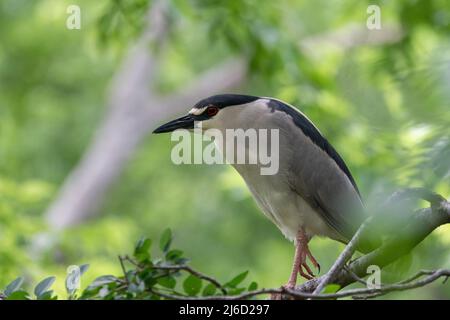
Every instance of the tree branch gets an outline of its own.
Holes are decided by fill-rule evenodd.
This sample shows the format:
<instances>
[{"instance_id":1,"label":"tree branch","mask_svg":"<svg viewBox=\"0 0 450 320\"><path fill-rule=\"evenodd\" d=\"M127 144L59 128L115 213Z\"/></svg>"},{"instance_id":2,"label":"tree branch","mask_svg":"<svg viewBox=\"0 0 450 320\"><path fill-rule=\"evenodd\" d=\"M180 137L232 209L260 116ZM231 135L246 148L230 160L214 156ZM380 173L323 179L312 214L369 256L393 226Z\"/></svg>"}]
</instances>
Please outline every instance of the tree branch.
<instances>
[{"instance_id":1,"label":"tree branch","mask_svg":"<svg viewBox=\"0 0 450 320\"><path fill-rule=\"evenodd\" d=\"M385 267L408 253L418 244L422 241L434 230L440 226L445 224L450 223L450 204L441 196L421 188L414 188L401 191L391 196L389 201L396 201L407 196L425 199L431 203L431 207L418 210L406 221L404 221L405 227L400 230L380 247L350 263L347 270L344 268L338 269L334 267L332 275L328 274L321 277L310 280L296 287L294 291L303 293L308 292L314 292L325 279L332 278L334 283L340 285L342 289L352 283L356 282L355 277L362 278L367 275L366 271L369 266L376 265L381 268Z\"/></svg>"},{"instance_id":2,"label":"tree branch","mask_svg":"<svg viewBox=\"0 0 450 320\"><path fill-rule=\"evenodd\" d=\"M335 293L325 294L317 294L304 292L300 292L297 290L288 289L283 287L278 289L261 289L252 291L237 295L223 296L211 296L198 298L181 295L166 294L154 289L151 289L153 294L154 293L168 299L183 300L240 300L249 299L257 296L269 294L280 294L294 298L322 300L369 295L372 297L385 294L396 291L405 291L425 286L443 277L446 279L450 276L450 269L441 269L429 272L428 276L423 279L413 282L386 285L379 288L373 288L351 289Z\"/></svg>"},{"instance_id":3,"label":"tree branch","mask_svg":"<svg viewBox=\"0 0 450 320\"><path fill-rule=\"evenodd\" d=\"M213 285L220 290L220 294L203 297L186 295L176 291L172 288L152 285L144 290L165 299L204 300L233 300L250 299L261 295L272 294L278 295L285 299L334 299L350 297L357 299L368 299L384 295L390 292L409 290L425 286L441 278L445 278L444 283L450 275L450 269L422 270L410 277L398 282L390 284L380 284L370 287L364 279L368 265L376 265L381 269L402 257L405 253L409 252L439 226L450 222L450 209L449 202L439 195L421 188L413 188L394 193L381 207L385 210L389 204L394 204L405 199L427 199L432 207L418 210L410 217L404 218L403 228L373 251L347 264L359 242L363 240L366 232L373 232L372 228L377 219L386 219L383 215L373 215L363 223L328 272L322 277L308 281L293 289L283 287L279 288L265 288L233 295L227 294L227 284L223 285L217 280L200 272L185 264L175 264L162 262L152 263L140 263L127 256L121 258L121 264L126 280L119 279L123 285L127 285L127 273L123 265L122 260L128 260L136 269L129 272L135 275L150 271L153 275L153 281L162 277L183 275L179 272L184 272L206 281ZM365 287L338 291L334 293L321 293L326 285L332 283L339 284L339 290L354 282L362 283ZM128 290L126 286L119 289ZM238 288L238 292L244 288Z\"/></svg>"},{"instance_id":4,"label":"tree branch","mask_svg":"<svg viewBox=\"0 0 450 320\"><path fill-rule=\"evenodd\" d=\"M339 271L342 270L348 260L351 258L355 251L360 238L363 233L372 220L369 217L361 226L347 245L338 258L334 263L328 272L324 275L322 280L319 283L317 287L313 292L313 294L320 294L325 287L327 285L332 282Z\"/></svg>"},{"instance_id":5,"label":"tree branch","mask_svg":"<svg viewBox=\"0 0 450 320\"><path fill-rule=\"evenodd\" d=\"M187 265L176 265L174 266L168 265L166 266L153 266L153 269L159 270L178 271L185 271L199 278L207 281L211 283L225 295L227 294L227 292L225 288L215 279L207 275L195 270Z\"/></svg>"},{"instance_id":6,"label":"tree branch","mask_svg":"<svg viewBox=\"0 0 450 320\"><path fill-rule=\"evenodd\" d=\"M107 299L114 297L137 299L144 298L155 298L197 300L233 300L250 299L261 295L274 294L285 299L336 299L350 297L357 299L368 299L384 295L390 292L409 290L425 286L443 277L445 282L450 276L450 269L422 270L403 280L390 284L377 283L369 287L369 282L364 280L368 266L376 265L381 269L402 257L405 253L409 252L435 229L442 225L450 222L450 207L449 202L439 195L421 188L414 188L394 193L381 207L389 212L387 206L408 199L427 199L431 204L430 208L416 210L410 217L404 217L403 226L377 248L352 262L348 262L355 250L359 245L358 241L365 241L365 232L373 232L373 228L377 219L385 219L385 215L372 215L360 227L328 272L322 277L305 282L294 289L284 287L278 288L265 288L241 293L246 290L241 284L246 274L242 274L223 284L214 278L196 270L185 263L186 259L180 255L171 255L165 254L165 258L152 260L148 259L141 259L140 251L135 249L134 259L129 256L119 256L120 263L123 273L123 277L114 277L110 280L108 275L108 282L114 283L109 288ZM81 296L85 298L106 297L97 290L103 285L105 280L101 279L92 283ZM330 283L337 284L340 291L333 293L322 293L324 287ZM177 285L176 277L185 279L183 283L184 294L175 289ZM354 282L362 283L365 287L353 289L342 289ZM208 286L201 292L202 280L209 282ZM134 269L126 270L125 260L132 265ZM382 232L379 237L384 240ZM217 288L221 291L216 295ZM140 248L140 241L136 248ZM196 279L190 279L193 275Z\"/></svg>"}]
</instances>

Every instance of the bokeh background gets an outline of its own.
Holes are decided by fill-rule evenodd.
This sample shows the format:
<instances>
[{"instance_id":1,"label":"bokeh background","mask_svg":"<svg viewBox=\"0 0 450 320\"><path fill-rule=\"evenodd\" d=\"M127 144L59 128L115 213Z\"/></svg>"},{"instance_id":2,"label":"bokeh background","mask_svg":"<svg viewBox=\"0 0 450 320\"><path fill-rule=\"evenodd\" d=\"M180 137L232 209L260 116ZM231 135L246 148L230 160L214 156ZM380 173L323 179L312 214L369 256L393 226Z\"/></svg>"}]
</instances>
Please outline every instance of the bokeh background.
<instances>
[{"instance_id":1,"label":"bokeh background","mask_svg":"<svg viewBox=\"0 0 450 320\"><path fill-rule=\"evenodd\" d=\"M177 166L170 161L171 143L169 135L145 135L132 151L127 161L87 219L57 229L48 208L61 196L61 188L72 171L76 168L108 114L115 88L113 81L134 45L147 28L147 13L154 3L148 0L73 1L57 0L0 0L0 288L21 274L32 284L48 275L57 275L56 289L62 294L67 265L89 263L90 269L83 278L84 286L100 274L121 274L117 256L132 251L134 243L143 235L156 239L167 226L173 230L175 246L183 250L197 269L225 281L241 271L250 270L249 279L257 281L261 287L277 287L287 281L291 266L293 247L259 211L240 177L228 166L187 165ZM150 90L166 97L186 88L202 74L231 59L241 59L246 76L231 91L279 98L297 106L312 119L345 159L368 202L377 203L391 192L403 187L422 186L433 190L448 198L450 194L450 4L447 0L343 1L165 0L166 33L163 45L148 45L148 54L154 55L157 67ZM417 247L412 254L390 268L404 276L421 269L450 267L450 226L442 226ZM313 239L310 247L326 271L343 247L331 240ZM435 284L405 293L390 294L388 298L450 298L450 285ZM81 7L81 30L66 29L67 8L71 3ZM381 30L367 30L367 7L376 3L381 9ZM149 99L149 107L167 114L153 121L160 124L175 114ZM186 105L177 110L189 110L192 105Z\"/></svg>"}]
</instances>

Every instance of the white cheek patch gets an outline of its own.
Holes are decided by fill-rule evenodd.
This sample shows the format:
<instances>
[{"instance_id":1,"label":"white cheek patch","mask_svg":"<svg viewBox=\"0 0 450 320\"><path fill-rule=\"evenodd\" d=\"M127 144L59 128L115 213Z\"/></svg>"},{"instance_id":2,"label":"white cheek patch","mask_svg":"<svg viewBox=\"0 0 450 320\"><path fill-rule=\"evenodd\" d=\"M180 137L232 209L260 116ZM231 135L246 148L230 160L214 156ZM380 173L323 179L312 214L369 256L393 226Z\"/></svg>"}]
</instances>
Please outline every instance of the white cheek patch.
<instances>
[{"instance_id":1,"label":"white cheek patch","mask_svg":"<svg viewBox=\"0 0 450 320\"><path fill-rule=\"evenodd\" d=\"M189 112L189 114L196 115L200 115L205 111L207 107L205 106L206 107L198 108L192 108Z\"/></svg>"}]
</instances>

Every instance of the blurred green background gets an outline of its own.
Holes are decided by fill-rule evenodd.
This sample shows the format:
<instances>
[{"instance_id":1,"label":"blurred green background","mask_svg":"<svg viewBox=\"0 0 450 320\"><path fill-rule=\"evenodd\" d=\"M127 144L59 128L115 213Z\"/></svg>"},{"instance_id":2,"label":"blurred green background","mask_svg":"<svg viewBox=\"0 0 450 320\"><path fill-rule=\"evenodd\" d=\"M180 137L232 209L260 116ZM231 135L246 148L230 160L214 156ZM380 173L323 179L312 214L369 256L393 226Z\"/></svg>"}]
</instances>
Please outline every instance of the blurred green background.
<instances>
[{"instance_id":1,"label":"blurred green background","mask_svg":"<svg viewBox=\"0 0 450 320\"><path fill-rule=\"evenodd\" d=\"M39 0L1 0L0 5L0 288L19 275L24 275L31 284L48 275L57 275L56 290L63 292L66 267L72 264L90 263L91 267L82 280L85 285L100 274L121 274L117 256L131 251L142 234L157 239L166 226L173 229L175 246L183 249L196 269L225 280L241 271L250 270L249 279L257 281L261 287L277 287L286 282L290 271L294 247L259 211L239 175L227 166L188 165L176 166L170 161L171 143L169 135L147 136L107 195L98 215L78 225L56 233L47 226L45 212L67 176L81 158L104 114L111 81L125 55L143 29L147 9L153 4L147 0L83 1ZM249 94L276 97L297 106L312 119L345 159L367 201L377 203L384 195L403 187L423 186L450 197L450 2L444 0L340 1L173 0L169 1L170 33L164 47L157 80L157 90L168 94L190 83L198 74L231 57L245 56L249 69L247 80L236 91ZM307 54L302 49L303 40L351 25L365 28L369 3L381 7L382 26L395 25L402 29L400 38L385 44L347 46L319 45ZM394 266L402 276L420 270L450 267L450 226L443 226L437 230L404 261ZM343 246L330 240L314 238L310 248L326 271ZM389 298L450 298L450 286L436 283L425 288L403 293L389 294ZM68 4L81 6L81 30L67 30Z\"/></svg>"}]
</instances>

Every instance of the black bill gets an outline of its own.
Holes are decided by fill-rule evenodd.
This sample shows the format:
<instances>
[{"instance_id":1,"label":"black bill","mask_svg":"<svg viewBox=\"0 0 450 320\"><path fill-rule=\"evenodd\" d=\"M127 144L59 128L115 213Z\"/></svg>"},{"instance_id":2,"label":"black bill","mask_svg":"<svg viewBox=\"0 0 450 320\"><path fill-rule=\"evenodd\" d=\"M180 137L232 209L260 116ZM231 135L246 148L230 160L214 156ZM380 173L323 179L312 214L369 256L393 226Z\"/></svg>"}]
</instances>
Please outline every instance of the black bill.
<instances>
[{"instance_id":1,"label":"black bill","mask_svg":"<svg viewBox=\"0 0 450 320\"><path fill-rule=\"evenodd\" d=\"M193 129L194 127L194 119L192 115L187 115L171 121L159 127L152 132L155 133L162 133L171 132L177 129Z\"/></svg>"}]
</instances>

